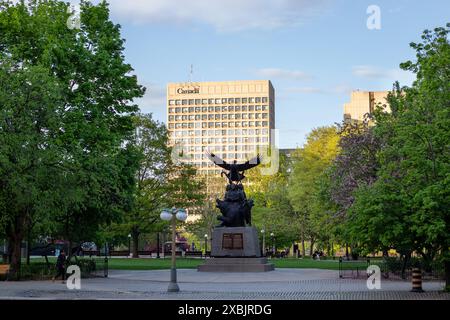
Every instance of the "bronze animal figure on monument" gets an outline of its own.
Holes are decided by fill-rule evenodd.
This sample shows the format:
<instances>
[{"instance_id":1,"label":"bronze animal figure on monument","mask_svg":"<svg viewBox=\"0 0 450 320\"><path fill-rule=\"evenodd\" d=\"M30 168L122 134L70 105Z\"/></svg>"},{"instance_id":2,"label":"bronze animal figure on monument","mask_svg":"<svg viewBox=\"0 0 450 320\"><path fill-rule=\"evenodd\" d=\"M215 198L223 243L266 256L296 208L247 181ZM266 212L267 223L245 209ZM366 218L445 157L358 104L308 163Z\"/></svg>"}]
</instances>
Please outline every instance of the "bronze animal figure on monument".
<instances>
[{"instance_id":1,"label":"bronze animal figure on monument","mask_svg":"<svg viewBox=\"0 0 450 320\"><path fill-rule=\"evenodd\" d=\"M242 182L245 177L244 172L260 164L263 158L259 155L254 158L244 163L238 164L235 159L232 164L230 164L212 153L207 153L207 155L212 162L218 166L228 171L229 172L221 172L226 175L228 179L228 183L225 194L224 200L216 199L217 206L223 215L217 218L222 222L218 227L245 227L246 225L251 226L251 210L254 204L252 199L247 199Z\"/></svg>"},{"instance_id":2,"label":"bronze animal figure on monument","mask_svg":"<svg viewBox=\"0 0 450 320\"><path fill-rule=\"evenodd\" d=\"M262 158L259 154L255 157L243 163L238 164L236 159L232 164L228 163L214 154L207 152L206 154L211 161L218 166L228 171L228 173L222 171L221 175L225 174L229 181L229 184L236 183L240 183L245 178L244 173L245 171L257 166L262 162Z\"/></svg>"}]
</instances>

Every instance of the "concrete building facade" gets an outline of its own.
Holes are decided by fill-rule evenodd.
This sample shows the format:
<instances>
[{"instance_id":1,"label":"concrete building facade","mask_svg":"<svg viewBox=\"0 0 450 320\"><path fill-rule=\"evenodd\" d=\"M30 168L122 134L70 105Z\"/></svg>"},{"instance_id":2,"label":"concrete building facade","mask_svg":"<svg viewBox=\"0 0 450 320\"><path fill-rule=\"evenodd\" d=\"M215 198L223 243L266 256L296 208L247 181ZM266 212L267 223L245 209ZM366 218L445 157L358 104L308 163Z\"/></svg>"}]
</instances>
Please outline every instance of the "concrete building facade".
<instances>
[{"instance_id":1,"label":"concrete building facade","mask_svg":"<svg viewBox=\"0 0 450 320\"><path fill-rule=\"evenodd\" d=\"M351 102L344 104L344 121L363 121L366 114L370 114L374 111L377 104L380 103L388 108L386 99L389 91L353 91L351 94Z\"/></svg>"},{"instance_id":2,"label":"concrete building facade","mask_svg":"<svg viewBox=\"0 0 450 320\"><path fill-rule=\"evenodd\" d=\"M256 154L259 146L269 146L275 125L275 90L269 80L248 80L246 81L203 82L171 83L167 84L167 125L171 145L183 150L184 159L199 168L199 173L216 173L220 172L206 156L204 151L210 151L226 161L245 161Z\"/></svg>"}]
</instances>

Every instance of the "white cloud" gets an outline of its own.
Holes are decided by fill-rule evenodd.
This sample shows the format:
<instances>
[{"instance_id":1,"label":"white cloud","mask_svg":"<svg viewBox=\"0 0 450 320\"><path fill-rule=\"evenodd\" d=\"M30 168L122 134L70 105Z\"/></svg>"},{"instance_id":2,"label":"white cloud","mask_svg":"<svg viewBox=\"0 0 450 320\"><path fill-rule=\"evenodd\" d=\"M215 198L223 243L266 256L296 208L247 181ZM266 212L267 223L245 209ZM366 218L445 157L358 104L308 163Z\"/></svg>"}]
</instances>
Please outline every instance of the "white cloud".
<instances>
[{"instance_id":1,"label":"white cloud","mask_svg":"<svg viewBox=\"0 0 450 320\"><path fill-rule=\"evenodd\" d=\"M319 15L323 15L333 2L332 0L188 0L133 0L129 1L121 0L108 0L111 10L111 14L121 22L128 22L139 24L155 24L186 25L205 24L211 26L219 32L231 32L252 29L270 30L285 27L291 27L300 25L312 18ZM65 0L73 4L79 4L81 0ZM91 0L95 5L102 0ZM20 0L11 0L16 4Z\"/></svg>"},{"instance_id":2,"label":"white cloud","mask_svg":"<svg viewBox=\"0 0 450 320\"><path fill-rule=\"evenodd\" d=\"M256 75L270 79L278 79L299 80L308 80L312 78L313 77L301 71L293 70L287 70L276 68L264 68L256 71Z\"/></svg>"},{"instance_id":3,"label":"white cloud","mask_svg":"<svg viewBox=\"0 0 450 320\"><path fill-rule=\"evenodd\" d=\"M399 69L400 68L393 69L389 69L368 65L360 65L352 67L352 71L353 75L363 78L374 80L388 80L392 82L398 81L402 84L410 85L415 79L415 75L413 73Z\"/></svg>"},{"instance_id":4,"label":"white cloud","mask_svg":"<svg viewBox=\"0 0 450 320\"><path fill-rule=\"evenodd\" d=\"M238 31L246 29L261 29L268 30L288 26L295 26L301 24L310 18L322 13L331 0L246 0L192 0L188 1L172 0L135 0L131 1L117 0L109 0L113 15L130 22L141 24L163 23L176 24L207 24L219 31Z\"/></svg>"}]
</instances>

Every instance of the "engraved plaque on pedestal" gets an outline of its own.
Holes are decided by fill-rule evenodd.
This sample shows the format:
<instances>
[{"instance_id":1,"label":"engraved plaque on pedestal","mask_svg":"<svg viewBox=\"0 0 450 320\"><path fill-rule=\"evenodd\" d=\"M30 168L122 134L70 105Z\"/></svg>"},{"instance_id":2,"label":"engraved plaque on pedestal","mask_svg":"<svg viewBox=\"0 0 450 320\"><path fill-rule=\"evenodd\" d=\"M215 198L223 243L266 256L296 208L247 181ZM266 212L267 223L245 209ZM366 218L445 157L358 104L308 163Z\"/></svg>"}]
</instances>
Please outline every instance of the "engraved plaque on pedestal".
<instances>
[{"instance_id":1,"label":"engraved plaque on pedestal","mask_svg":"<svg viewBox=\"0 0 450 320\"><path fill-rule=\"evenodd\" d=\"M261 255L258 236L256 229L253 227L219 227L214 229L212 237L211 257L260 257Z\"/></svg>"},{"instance_id":2,"label":"engraved plaque on pedestal","mask_svg":"<svg viewBox=\"0 0 450 320\"><path fill-rule=\"evenodd\" d=\"M223 234L222 245L222 249L229 250L242 250L243 248L243 234L241 233L225 233Z\"/></svg>"}]
</instances>

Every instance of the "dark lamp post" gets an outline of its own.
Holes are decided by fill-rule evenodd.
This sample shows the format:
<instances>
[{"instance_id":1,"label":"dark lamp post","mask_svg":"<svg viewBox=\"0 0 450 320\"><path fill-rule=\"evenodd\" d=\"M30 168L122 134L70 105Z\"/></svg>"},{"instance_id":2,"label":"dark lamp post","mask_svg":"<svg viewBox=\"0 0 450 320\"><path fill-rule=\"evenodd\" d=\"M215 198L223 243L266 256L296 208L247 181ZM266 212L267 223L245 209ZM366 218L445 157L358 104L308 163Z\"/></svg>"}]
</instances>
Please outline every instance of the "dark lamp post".
<instances>
[{"instance_id":1,"label":"dark lamp post","mask_svg":"<svg viewBox=\"0 0 450 320\"><path fill-rule=\"evenodd\" d=\"M187 218L188 215L185 209L179 209L175 207L171 209L166 209L162 211L160 216L162 220L171 221L172 229L172 254L170 282L168 288L168 292L179 292L179 287L177 283L176 262L176 219L184 222Z\"/></svg>"}]
</instances>

